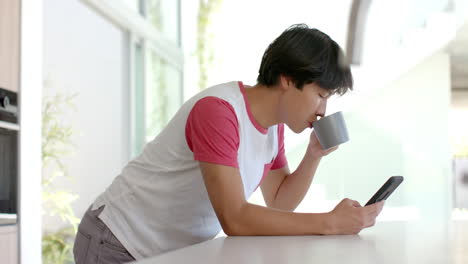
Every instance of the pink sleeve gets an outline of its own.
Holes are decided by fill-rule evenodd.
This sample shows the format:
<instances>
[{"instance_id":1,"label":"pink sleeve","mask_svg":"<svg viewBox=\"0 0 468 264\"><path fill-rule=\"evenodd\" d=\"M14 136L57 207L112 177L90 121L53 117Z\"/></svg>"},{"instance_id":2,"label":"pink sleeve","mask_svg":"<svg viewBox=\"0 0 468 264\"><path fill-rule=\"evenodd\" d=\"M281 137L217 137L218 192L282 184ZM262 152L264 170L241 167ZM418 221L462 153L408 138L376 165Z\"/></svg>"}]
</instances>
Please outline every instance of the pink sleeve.
<instances>
[{"instance_id":1,"label":"pink sleeve","mask_svg":"<svg viewBox=\"0 0 468 264\"><path fill-rule=\"evenodd\" d=\"M239 145L239 128L237 117L233 108L228 102L216 97L206 97L199 100L193 107L188 117L185 129L186 140L189 148L194 154L194 159L199 161L219 164L238 168L238 162L237 158Z\"/></svg>"},{"instance_id":2,"label":"pink sleeve","mask_svg":"<svg viewBox=\"0 0 468 264\"><path fill-rule=\"evenodd\" d=\"M275 159L271 168L271 170L278 169L285 167L287 164L287 160L285 155L284 142L284 124L279 124L278 127L278 153Z\"/></svg>"}]
</instances>

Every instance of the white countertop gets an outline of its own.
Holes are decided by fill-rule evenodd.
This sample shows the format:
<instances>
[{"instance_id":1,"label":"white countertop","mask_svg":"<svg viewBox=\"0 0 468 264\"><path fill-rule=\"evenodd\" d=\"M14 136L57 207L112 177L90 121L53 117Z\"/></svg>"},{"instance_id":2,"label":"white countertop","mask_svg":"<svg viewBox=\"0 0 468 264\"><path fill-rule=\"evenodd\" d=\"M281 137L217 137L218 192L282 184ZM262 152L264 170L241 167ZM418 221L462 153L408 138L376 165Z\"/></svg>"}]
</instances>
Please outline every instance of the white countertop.
<instances>
[{"instance_id":1,"label":"white countertop","mask_svg":"<svg viewBox=\"0 0 468 264\"><path fill-rule=\"evenodd\" d=\"M265 263L271 264L280 263L345 263L349 264L356 263L362 264L371 263L417 263L464 264L468 263L468 221L455 221L443 223L426 223L414 221L415 222L379 222L373 227L362 231L359 235L337 236L323 236L231 237L222 237L147 259L135 262L139 264L160 263Z\"/></svg>"}]
</instances>

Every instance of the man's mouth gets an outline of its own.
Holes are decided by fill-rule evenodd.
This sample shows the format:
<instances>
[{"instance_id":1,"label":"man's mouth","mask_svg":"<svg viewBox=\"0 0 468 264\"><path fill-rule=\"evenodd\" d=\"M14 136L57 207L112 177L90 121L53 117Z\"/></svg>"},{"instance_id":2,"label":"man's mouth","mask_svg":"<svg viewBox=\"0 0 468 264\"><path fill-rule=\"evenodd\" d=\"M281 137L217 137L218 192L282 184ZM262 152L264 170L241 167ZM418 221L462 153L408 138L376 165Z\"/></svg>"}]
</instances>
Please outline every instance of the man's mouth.
<instances>
[{"instance_id":1,"label":"man's mouth","mask_svg":"<svg viewBox=\"0 0 468 264\"><path fill-rule=\"evenodd\" d=\"M310 122L309 120L309 128L313 128L313 123L315 122Z\"/></svg>"}]
</instances>

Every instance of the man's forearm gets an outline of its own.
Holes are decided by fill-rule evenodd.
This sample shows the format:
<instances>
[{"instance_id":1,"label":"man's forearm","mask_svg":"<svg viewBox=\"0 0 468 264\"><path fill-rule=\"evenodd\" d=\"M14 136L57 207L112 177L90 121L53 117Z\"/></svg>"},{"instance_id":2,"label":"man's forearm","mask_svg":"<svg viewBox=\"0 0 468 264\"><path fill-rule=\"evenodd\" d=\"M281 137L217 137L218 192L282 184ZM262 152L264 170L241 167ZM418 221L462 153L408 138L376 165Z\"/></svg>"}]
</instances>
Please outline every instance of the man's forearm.
<instances>
[{"instance_id":1,"label":"man's forearm","mask_svg":"<svg viewBox=\"0 0 468 264\"><path fill-rule=\"evenodd\" d=\"M309 213L296 213L284 211L277 209L246 203L242 208L236 218L229 221L228 227L223 227L224 231L227 235L238 236L264 235L268 236L291 235L317 235L330 234L333 232L333 228L330 213L319 213L315 214Z\"/></svg>"},{"instance_id":2,"label":"man's forearm","mask_svg":"<svg viewBox=\"0 0 468 264\"><path fill-rule=\"evenodd\" d=\"M316 158L308 148L306 152L303 159L297 169L291 174L286 176L278 189L274 202L274 207L280 209L290 211L294 211L295 209L304 198L311 184L321 158Z\"/></svg>"}]
</instances>

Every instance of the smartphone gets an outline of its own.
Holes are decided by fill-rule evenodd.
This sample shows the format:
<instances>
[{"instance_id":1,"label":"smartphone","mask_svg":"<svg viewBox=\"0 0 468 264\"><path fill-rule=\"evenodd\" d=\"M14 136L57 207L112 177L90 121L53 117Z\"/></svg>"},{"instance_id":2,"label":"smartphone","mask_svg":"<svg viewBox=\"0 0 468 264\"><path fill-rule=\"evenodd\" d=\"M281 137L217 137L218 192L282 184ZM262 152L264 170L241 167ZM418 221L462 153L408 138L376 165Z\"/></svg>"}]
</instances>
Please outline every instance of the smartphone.
<instances>
[{"instance_id":1,"label":"smartphone","mask_svg":"<svg viewBox=\"0 0 468 264\"><path fill-rule=\"evenodd\" d=\"M392 193L401 183L404 179L403 176L391 176L385 183L372 197L367 203L365 206L384 200L386 200Z\"/></svg>"}]
</instances>

